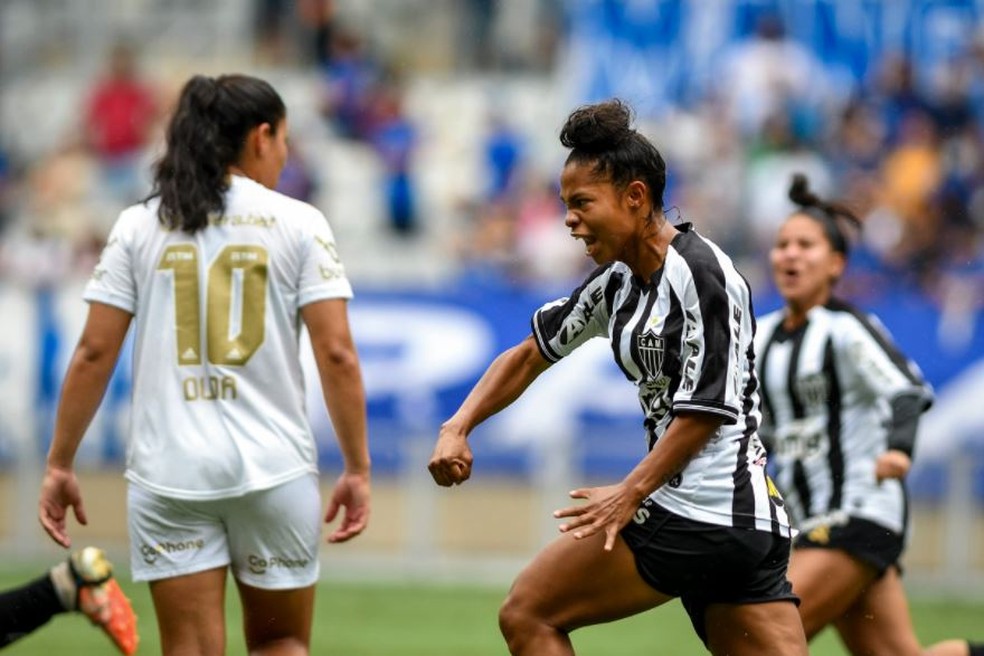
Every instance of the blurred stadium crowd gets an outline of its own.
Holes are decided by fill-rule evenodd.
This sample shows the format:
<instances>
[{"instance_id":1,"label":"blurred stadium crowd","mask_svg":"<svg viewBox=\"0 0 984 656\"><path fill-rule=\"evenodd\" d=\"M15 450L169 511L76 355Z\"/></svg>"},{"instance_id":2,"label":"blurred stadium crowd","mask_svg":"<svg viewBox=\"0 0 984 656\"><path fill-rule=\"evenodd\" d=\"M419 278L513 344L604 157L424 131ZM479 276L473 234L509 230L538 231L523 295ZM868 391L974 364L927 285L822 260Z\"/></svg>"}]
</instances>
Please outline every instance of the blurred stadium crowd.
<instances>
[{"instance_id":1,"label":"blurred stadium crowd","mask_svg":"<svg viewBox=\"0 0 984 656\"><path fill-rule=\"evenodd\" d=\"M89 0L78 2L4 2L0 56L0 278L33 287L87 274L120 208L148 194L147 169L161 141L161 125L181 83L190 73L240 70L267 76L285 94L291 114L292 158L281 183L283 191L327 210L356 281L398 285L480 277L510 284L567 284L587 263L566 237L555 181L563 155L555 135L565 110L619 86L576 81L589 73L584 51L599 47L584 26L605 16L645 53L647 39L631 32L647 20L640 3L466 0L454 1L255 0L246 14L238 3ZM673 219L689 220L739 258L755 287L767 288L766 251L788 206L784 195L792 171L806 172L819 192L842 197L866 218L847 283L855 299L916 290L942 305L977 311L984 303L984 30L967 23L945 56L927 64L903 49L884 48L850 81L817 48L797 40L784 23L783 2L737 2L737 30L717 54L715 70L656 102L648 89L622 93L638 110L639 125L662 147L670 172L666 200ZM658 11L698 11L694 2L654 2ZM89 16L118 18L94 33ZM660 77L663 62L654 58L646 75ZM65 36L76 21L79 37Z\"/></svg>"}]
</instances>

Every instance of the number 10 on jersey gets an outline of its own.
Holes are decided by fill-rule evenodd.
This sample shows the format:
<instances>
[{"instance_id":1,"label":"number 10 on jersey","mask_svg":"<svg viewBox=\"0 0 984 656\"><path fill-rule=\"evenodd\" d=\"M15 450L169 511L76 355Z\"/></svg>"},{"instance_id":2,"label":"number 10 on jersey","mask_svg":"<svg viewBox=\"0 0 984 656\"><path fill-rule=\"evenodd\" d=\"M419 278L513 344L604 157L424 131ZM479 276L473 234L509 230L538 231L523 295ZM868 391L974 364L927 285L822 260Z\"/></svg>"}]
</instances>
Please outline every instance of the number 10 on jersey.
<instances>
[{"instance_id":1,"label":"number 10 on jersey","mask_svg":"<svg viewBox=\"0 0 984 656\"><path fill-rule=\"evenodd\" d=\"M265 335L265 311L268 268L268 253L264 247L252 245L228 245L222 249L208 268L206 279L205 325L207 358L211 364L240 366L245 364L262 343ZM179 365L201 365L203 347L201 313L201 298L198 248L193 244L179 244L166 247L157 268L161 271L171 271L173 282L177 359Z\"/></svg>"}]
</instances>

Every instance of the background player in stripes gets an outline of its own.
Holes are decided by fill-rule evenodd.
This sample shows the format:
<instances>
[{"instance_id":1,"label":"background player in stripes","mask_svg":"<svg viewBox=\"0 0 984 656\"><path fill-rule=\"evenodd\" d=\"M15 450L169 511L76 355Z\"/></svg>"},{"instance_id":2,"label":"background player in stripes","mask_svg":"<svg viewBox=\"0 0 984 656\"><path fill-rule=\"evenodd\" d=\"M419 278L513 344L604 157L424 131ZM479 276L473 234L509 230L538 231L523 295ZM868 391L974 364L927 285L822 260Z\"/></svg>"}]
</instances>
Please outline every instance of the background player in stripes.
<instances>
[{"instance_id":1,"label":"background player in stripes","mask_svg":"<svg viewBox=\"0 0 984 656\"><path fill-rule=\"evenodd\" d=\"M357 355L348 325L347 301L352 295L327 222L318 209L273 191L287 158L287 125L285 104L269 83L250 76L230 75L214 78L195 76L184 86L167 130L167 148L156 168L154 195L122 212L83 295L90 304L88 318L65 378L40 498L40 521L53 540L67 548L66 516L69 508L83 519L83 501L73 469L75 452L98 406L133 318L135 322L132 421L127 451L128 515L133 579L149 581L165 655L225 653L224 601L228 572L234 576L243 608L246 645L253 654L308 654L322 519L315 441L307 417L299 352L301 320L308 328L328 408L346 465L334 488L324 519L328 523L344 508L342 523L327 538L335 543L359 535L369 518L370 492L364 392Z\"/></svg>"},{"instance_id":2,"label":"background player in stripes","mask_svg":"<svg viewBox=\"0 0 984 656\"><path fill-rule=\"evenodd\" d=\"M910 618L899 565L904 546L908 515L904 479L909 470L919 417L932 401L932 393L916 365L901 353L879 321L833 295L834 286L845 270L849 248L849 226L859 227L859 220L845 205L826 202L809 191L806 177L795 175L788 195L799 208L782 224L770 255L775 282L786 307L760 318L756 340L757 364L762 382L764 426L777 481L800 527L788 574L801 601L800 612L809 638L832 623L853 654L983 656L984 648L953 639L921 650Z\"/></svg>"},{"instance_id":3,"label":"background player in stripes","mask_svg":"<svg viewBox=\"0 0 984 656\"><path fill-rule=\"evenodd\" d=\"M671 226L662 210L666 171L662 156L647 138L630 127L630 110L616 99L577 109L566 120L559 139L571 150L561 175L561 196L567 207L566 224L599 266L570 297L543 306L532 317L533 334L495 359L455 414L441 428L429 468L439 486L459 485L470 477L473 457L466 438L475 426L516 399L548 367L596 335L611 339L617 363L638 389L650 452L622 481L608 487L575 489L570 495L586 503L557 511L562 533L520 573L499 613L500 626L512 654L573 654L569 633L576 628L626 617L681 597L698 634L714 654L806 655L806 642L786 576L791 531L780 499L765 474L765 452L756 434L759 418L757 386L752 359L753 318L749 288L726 255L687 224Z\"/></svg>"}]
</instances>

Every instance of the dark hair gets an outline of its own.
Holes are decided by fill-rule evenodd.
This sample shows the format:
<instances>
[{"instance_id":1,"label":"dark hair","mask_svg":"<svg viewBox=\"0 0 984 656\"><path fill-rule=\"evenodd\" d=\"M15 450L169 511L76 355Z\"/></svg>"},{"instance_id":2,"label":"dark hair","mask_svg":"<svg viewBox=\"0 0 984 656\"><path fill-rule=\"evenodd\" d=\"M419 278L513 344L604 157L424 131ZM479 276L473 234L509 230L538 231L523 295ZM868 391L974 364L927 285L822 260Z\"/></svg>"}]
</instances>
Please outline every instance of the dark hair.
<instances>
[{"instance_id":1,"label":"dark hair","mask_svg":"<svg viewBox=\"0 0 984 656\"><path fill-rule=\"evenodd\" d=\"M808 180L802 173L795 173L788 194L791 201L799 206L794 214L803 214L818 222L821 226L826 237L834 250L846 256L849 252L851 243L848 233L845 229L845 223L860 231L861 227L861 221L854 212L844 205L838 203L825 201L810 191Z\"/></svg>"},{"instance_id":2,"label":"dark hair","mask_svg":"<svg viewBox=\"0 0 984 656\"><path fill-rule=\"evenodd\" d=\"M158 215L161 224L170 229L180 229L192 234L208 225L210 213L224 212L224 193L228 188L228 167L237 162L249 131L258 125L269 123L274 131L286 114L285 104L275 90L265 80L243 75L226 75L215 78L196 75L185 84L166 132L166 151L155 165L153 190L148 199L159 195L161 200Z\"/></svg>"},{"instance_id":3,"label":"dark hair","mask_svg":"<svg viewBox=\"0 0 984 656\"><path fill-rule=\"evenodd\" d=\"M616 187L623 188L634 180L641 180L648 186L654 210L662 211L663 197L666 181L666 166L661 154L648 139L630 127L632 115L630 108L618 98L577 108L568 117L560 133L560 142L571 151L565 163L594 163L594 172L608 177Z\"/></svg>"}]
</instances>

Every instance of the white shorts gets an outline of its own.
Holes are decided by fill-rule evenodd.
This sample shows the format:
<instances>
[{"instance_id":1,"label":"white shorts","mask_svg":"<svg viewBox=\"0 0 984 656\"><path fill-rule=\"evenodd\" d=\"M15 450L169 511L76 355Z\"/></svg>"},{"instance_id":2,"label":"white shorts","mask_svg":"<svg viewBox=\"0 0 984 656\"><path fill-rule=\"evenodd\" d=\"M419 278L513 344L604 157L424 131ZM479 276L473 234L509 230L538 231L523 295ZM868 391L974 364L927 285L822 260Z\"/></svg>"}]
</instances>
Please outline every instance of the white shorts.
<instances>
[{"instance_id":1,"label":"white shorts","mask_svg":"<svg viewBox=\"0 0 984 656\"><path fill-rule=\"evenodd\" d=\"M210 500L186 500L160 496L131 483L128 487L128 525L131 549L131 567L133 581L152 581L228 566L237 580L254 587L273 590L301 588L315 584L319 575L318 551L321 531L321 503L318 475L309 474L272 488L230 498Z\"/></svg>"}]
</instances>

